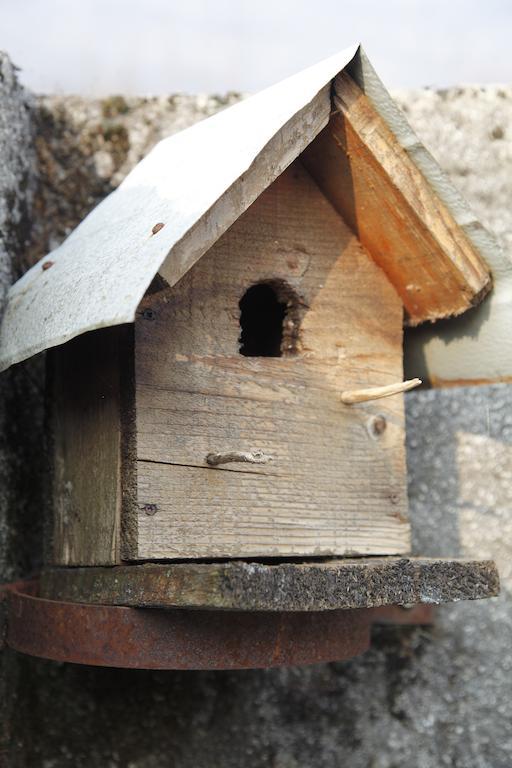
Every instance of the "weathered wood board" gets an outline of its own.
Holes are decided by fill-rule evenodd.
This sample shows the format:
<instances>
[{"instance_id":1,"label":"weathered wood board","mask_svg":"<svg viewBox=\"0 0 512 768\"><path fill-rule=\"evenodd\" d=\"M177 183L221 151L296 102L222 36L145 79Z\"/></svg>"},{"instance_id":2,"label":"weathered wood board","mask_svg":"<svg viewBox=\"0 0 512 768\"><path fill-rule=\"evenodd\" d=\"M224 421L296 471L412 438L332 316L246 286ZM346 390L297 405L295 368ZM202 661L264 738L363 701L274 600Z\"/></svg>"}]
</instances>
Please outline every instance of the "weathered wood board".
<instances>
[{"instance_id":1,"label":"weathered wood board","mask_svg":"<svg viewBox=\"0 0 512 768\"><path fill-rule=\"evenodd\" d=\"M54 450L54 524L52 548L53 562L61 564L110 564L119 562L121 514L121 350L126 328L111 328L81 336L65 345L52 350L50 362L54 385L52 411Z\"/></svg>"},{"instance_id":2,"label":"weathered wood board","mask_svg":"<svg viewBox=\"0 0 512 768\"><path fill-rule=\"evenodd\" d=\"M323 562L268 564L239 562L204 564L156 564L123 566L112 568L86 568L46 570L41 577L41 596L65 601L130 606L241 610L246 611L316 611L367 608L389 605L433 604L491 597L499 593L499 579L495 564L491 561L388 557L335 560Z\"/></svg>"},{"instance_id":3,"label":"weathered wood board","mask_svg":"<svg viewBox=\"0 0 512 768\"><path fill-rule=\"evenodd\" d=\"M138 541L125 555L129 559L374 554L405 553L409 548L405 468L403 399L401 395L363 406L345 406L339 400L343 389L387 384L402 380L402 300L300 164L296 163L264 193L174 288L146 298L136 319L135 346L137 437ZM294 354L285 347L282 357L243 357L239 351L239 301L250 285L273 280L292 302L284 337L296 346ZM268 465L233 464L212 468L205 461L208 453L260 449L274 458ZM374 414L384 414L388 427L376 438L368 424Z\"/></svg>"},{"instance_id":4,"label":"weathered wood board","mask_svg":"<svg viewBox=\"0 0 512 768\"><path fill-rule=\"evenodd\" d=\"M303 153L304 162L327 196L349 224L373 258L384 270L402 298L411 325L459 314L478 303L491 287L491 277L488 267L448 208L436 194L424 176L358 85L344 71L335 80L333 94L335 111L328 125Z\"/></svg>"}]
</instances>

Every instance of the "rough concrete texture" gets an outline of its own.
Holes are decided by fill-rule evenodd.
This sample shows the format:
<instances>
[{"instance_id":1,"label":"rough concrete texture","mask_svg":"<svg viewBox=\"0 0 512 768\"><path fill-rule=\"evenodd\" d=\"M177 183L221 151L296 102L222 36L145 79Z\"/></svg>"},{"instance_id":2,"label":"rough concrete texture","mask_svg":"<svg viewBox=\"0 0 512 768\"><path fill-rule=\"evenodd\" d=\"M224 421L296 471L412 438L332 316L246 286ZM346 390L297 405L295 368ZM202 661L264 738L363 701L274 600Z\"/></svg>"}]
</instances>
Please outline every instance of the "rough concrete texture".
<instances>
[{"instance_id":1,"label":"rough concrete texture","mask_svg":"<svg viewBox=\"0 0 512 768\"><path fill-rule=\"evenodd\" d=\"M463 603L441 609L435 628L382 628L375 631L372 651L357 660L308 668L230 673L178 673L132 672L61 665L4 653L3 687L7 708L3 720L3 755L7 766L58 768L258 767L291 768L335 766L394 768L400 766L478 768L508 768L512 763L511 537L512 513L512 386L501 385L476 389L412 393L407 396L411 509L416 553L495 557L504 579L502 597L483 603ZM30 167L39 177L33 206L30 248L16 241L8 246L12 259L27 264L55 244L112 187L156 139L237 98L234 94L225 100L185 97L95 101L65 98L42 98L30 110L39 159ZM511 141L512 89L471 88L398 94L412 123L485 222L510 244L512 240L512 215L509 206L512 178ZM4 579L40 563L40 472L29 436L40 435L39 415L30 429L25 424L21 440L8 434L11 445L1 460L20 465L23 445L31 476L5 475L10 509L4 556ZM0 91L1 109L15 109L8 122L19 122L21 141L2 163L1 190L8 165L19 179L16 162L30 156L29 127L25 122L24 95L15 87ZM7 384L8 395L23 403L25 371L22 367L16 382ZM30 201L17 183L15 189L20 205ZM26 404L31 419L38 400Z\"/></svg>"},{"instance_id":2,"label":"rough concrete texture","mask_svg":"<svg viewBox=\"0 0 512 768\"><path fill-rule=\"evenodd\" d=\"M35 452L40 453L42 411L41 404L41 388L37 381L41 365L36 362L9 372L0 378L0 578L11 578L30 567L32 560L29 552L40 532L39 523L31 519L30 505L38 491L39 465ZM0 53L0 318L6 292L10 284L21 272L20 257L30 242L31 222L31 208L36 185L36 158L34 148L32 125L33 100L17 84L15 70L6 56ZM30 468L25 459L31 462Z\"/></svg>"},{"instance_id":3,"label":"rough concrete texture","mask_svg":"<svg viewBox=\"0 0 512 768\"><path fill-rule=\"evenodd\" d=\"M38 497L41 491L40 480L43 475L41 465L42 414L40 377L41 365L37 361L9 372L0 379L0 580L9 580L30 569L40 558L42 529L36 511ZM14 69L6 56L0 53L0 318L6 292L10 283L17 275L19 268L18 256L23 252L30 236L30 211L35 185L36 166L31 123L32 104L28 96L18 85ZM16 700L16 685L12 665L4 653L0 658L0 762L5 755L10 733L11 714Z\"/></svg>"}]
</instances>

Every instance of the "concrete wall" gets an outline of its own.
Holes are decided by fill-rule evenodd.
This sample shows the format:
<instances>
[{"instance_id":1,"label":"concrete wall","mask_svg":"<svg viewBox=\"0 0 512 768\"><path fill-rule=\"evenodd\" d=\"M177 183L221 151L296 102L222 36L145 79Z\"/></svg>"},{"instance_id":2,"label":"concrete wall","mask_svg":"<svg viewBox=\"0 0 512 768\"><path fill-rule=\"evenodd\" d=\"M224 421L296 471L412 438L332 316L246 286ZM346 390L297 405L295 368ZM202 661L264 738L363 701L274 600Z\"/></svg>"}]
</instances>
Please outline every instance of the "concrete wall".
<instances>
[{"instance_id":1,"label":"concrete wall","mask_svg":"<svg viewBox=\"0 0 512 768\"><path fill-rule=\"evenodd\" d=\"M309 768L333 766L384 768L410 767L507 768L512 764L511 538L512 516L512 386L498 385L485 388L412 393L407 397L410 489L416 551L424 554L494 556L501 569L503 593L497 600L443 607L434 628L380 628L374 632L372 651L352 661L308 668L230 673L176 673L132 672L61 665L3 652L0 679L0 758L7 766L57 768L218 768L240 767ZM4 287L13 275L56 244L157 139L238 98L178 97L151 100L114 98L99 102L54 97L32 100L17 87L11 66L5 58L0 60L0 286ZM437 93L432 91L399 94L412 122L484 220L508 243L512 241L510 124L512 89L472 88ZM2 404L0 412L0 578L8 580L39 566L42 549L42 514L45 492L42 404L42 365L37 360L0 377Z\"/></svg>"}]
</instances>

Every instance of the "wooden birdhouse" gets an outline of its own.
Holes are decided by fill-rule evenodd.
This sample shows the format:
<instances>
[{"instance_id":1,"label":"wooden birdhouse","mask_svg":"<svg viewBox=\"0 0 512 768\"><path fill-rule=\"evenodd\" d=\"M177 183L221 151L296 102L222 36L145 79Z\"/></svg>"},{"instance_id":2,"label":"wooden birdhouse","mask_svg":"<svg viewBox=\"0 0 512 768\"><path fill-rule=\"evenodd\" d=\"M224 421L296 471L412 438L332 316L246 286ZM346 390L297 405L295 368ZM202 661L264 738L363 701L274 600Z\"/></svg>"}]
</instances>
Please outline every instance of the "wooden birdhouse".
<instances>
[{"instance_id":1,"label":"wooden birdhouse","mask_svg":"<svg viewBox=\"0 0 512 768\"><path fill-rule=\"evenodd\" d=\"M52 254L35 266L13 287L4 320L0 349L3 367L48 349L53 420L53 534L51 566L126 566L136 573L139 564L178 561L260 561L264 564L363 557L375 565L385 555L403 565L410 550L405 454L404 391L415 383L403 383L403 328L458 316L480 303L491 289L495 242L474 219L405 122L360 49L351 49L161 142ZM210 597L203 579L200 598L188 583L173 581L174 598L167 592L167 604L226 607L219 569L213 563ZM466 566L459 565L459 597L485 596L496 591L495 573L469 585ZM252 598L249 565L240 598L228 607L268 609L271 602ZM345 607L324 592L308 598L310 608ZM440 576L429 600L451 599ZM141 591L131 604L159 603ZM94 586L89 581L89 598L100 600Z\"/></svg>"}]
</instances>

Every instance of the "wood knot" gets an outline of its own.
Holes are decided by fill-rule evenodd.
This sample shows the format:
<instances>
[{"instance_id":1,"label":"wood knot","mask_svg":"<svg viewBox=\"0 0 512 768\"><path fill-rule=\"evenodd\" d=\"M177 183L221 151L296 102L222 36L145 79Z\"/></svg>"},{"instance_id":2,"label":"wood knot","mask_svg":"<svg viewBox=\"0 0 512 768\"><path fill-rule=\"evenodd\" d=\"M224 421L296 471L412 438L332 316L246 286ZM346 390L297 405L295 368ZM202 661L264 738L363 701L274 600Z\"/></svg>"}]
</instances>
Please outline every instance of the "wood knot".
<instances>
[{"instance_id":1,"label":"wood knot","mask_svg":"<svg viewBox=\"0 0 512 768\"><path fill-rule=\"evenodd\" d=\"M387 427L387 421L384 415L380 414L371 417L368 422L368 430L371 436L376 438L381 436L385 431Z\"/></svg>"}]
</instances>

